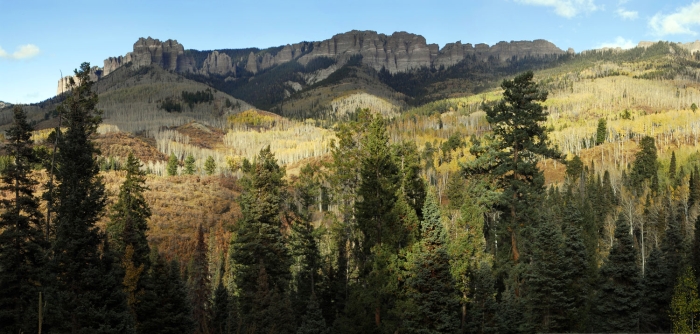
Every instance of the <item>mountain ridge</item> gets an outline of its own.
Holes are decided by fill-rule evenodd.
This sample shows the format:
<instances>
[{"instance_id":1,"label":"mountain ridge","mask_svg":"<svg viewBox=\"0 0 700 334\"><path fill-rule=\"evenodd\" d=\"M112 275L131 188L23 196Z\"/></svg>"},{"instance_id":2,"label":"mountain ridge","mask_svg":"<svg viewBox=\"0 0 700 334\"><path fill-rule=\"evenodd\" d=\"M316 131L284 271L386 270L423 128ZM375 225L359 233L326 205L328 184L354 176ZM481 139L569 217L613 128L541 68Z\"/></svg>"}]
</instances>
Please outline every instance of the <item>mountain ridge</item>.
<instances>
[{"instance_id":1,"label":"mountain ridge","mask_svg":"<svg viewBox=\"0 0 700 334\"><path fill-rule=\"evenodd\" d=\"M165 69L183 74L216 75L228 75L234 78L240 77L242 72L247 72L253 75L270 68L296 60L304 66L315 58L326 57L334 59L342 65L353 55L362 55L362 63L378 71L385 69L392 74L408 72L422 67L433 68L446 68L452 66L470 56L483 61L494 58L503 62L514 58L551 56L573 53L572 49L565 51L545 40L500 42L492 46L482 43L477 44L447 43L441 50L437 44L428 44L423 36L402 31L388 35L370 31L353 30L348 32L337 34L326 40L315 42L303 42L260 50L256 48L211 50L207 51L187 50L176 40L169 39L162 42L152 38L139 38L133 46L133 50L122 56L110 57L104 60L102 67L92 67L91 79L97 81L120 67L130 63L137 67L155 64ZM57 96L66 89L69 77L59 79L57 90ZM250 50L246 56L232 57L227 53L235 53L240 50ZM204 53L201 67L196 60L194 53Z\"/></svg>"}]
</instances>

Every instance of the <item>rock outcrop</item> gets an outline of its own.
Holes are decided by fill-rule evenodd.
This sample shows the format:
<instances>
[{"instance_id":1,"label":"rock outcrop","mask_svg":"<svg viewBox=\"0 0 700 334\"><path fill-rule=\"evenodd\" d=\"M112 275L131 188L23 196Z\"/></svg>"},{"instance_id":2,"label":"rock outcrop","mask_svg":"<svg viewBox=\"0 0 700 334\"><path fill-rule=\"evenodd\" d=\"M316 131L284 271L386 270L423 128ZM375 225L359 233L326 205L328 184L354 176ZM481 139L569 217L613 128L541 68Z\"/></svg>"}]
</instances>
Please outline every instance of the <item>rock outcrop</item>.
<instances>
[{"instance_id":1,"label":"rock outcrop","mask_svg":"<svg viewBox=\"0 0 700 334\"><path fill-rule=\"evenodd\" d=\"M65 92L70 90L70 83L71 77L76 85L80 83L77 77L73 76L66 76L59 79L58 84L56 95L59 95ZM103 77L103 69L94 65L90 70L89 76L91 81L97 81Z\"/></svg>"},{"instance_id":2,"label":"rock outcrop","mask_svg":"<svg viewBox=\"0 0 700 334\"><path fill-rule=\"evenodd\" d=\"M103 75L107 75L115 70L120 67L132 61L132 53L130 52L124 56L110 57L104 60Z\"/></svg>"},{"instance_id":3,"label":"rock outcrop","mask_svg":"<svg viewBox=\"0 0 700 334\"><path fill-rule=\"evenodd\" d=\"M225 75L231 73L235 74L235 67L233 66L231 58L227 54L223 53L219 53L218 51L212 51L208 56L203 63L202 67L199 71L200 74L205 75L215 74L220 75Z\"/></svg>"},{"instance_id":4,"label":"rock outcrop","mask_svg":"<svg viewBox=\"0 0 700 334\"><path fill-rule=\"evenodd\" d=\"M141 38L133 45L132 61L133 65L137 68L144 66L149 66L153 64L158 65L167 70L181 72L187 72L193 70L192 66L193 62L189 61L184 54L184 46L175 40L168 40L164 42L149 37L147 38Z\"/></svg>"},{"instance_id":5,"label":"rock outcrop","mask_svg":"<svg viewBox=\"0 0 700 334\"><path fill-rule=\"evenodd\" d=\"M139 39L133 46L133 51L123 56L107 58L104 62L104 68L95 73L95 80L129 63L136 68L146 66L157 65L167 70L182 73L196 73L204 75L237 75L235 67L243 68L252 74L295 60L304 65L313 59L319 57L335 58L341 66L353 55L362 55L362 63L377 70L385 69L392 73L404 72L423 67L446 68L454 65L468 57L484 61L489 59L504 62L525 57L539 57L572 53L573 50L563 51L550 42L544 40L500 42L492 46L485 44L463 44L459 42L446 44L441 50L437 44L428 44L423 36L404 32L396 32L390 35L381 34L374 31L353 31L335 35L331 38L320 42L305 42L286 45L280 49L269 49L256 53L251 51L246 60L236 63L226 54L212 51L198 68L193 57L185 54L184 46L175 40L162 41L150 37ZM61 92L66 86L67 79L60 79L57 92ZM329 75L326 70L321 77Z\"/></svg>"}]
</instances>

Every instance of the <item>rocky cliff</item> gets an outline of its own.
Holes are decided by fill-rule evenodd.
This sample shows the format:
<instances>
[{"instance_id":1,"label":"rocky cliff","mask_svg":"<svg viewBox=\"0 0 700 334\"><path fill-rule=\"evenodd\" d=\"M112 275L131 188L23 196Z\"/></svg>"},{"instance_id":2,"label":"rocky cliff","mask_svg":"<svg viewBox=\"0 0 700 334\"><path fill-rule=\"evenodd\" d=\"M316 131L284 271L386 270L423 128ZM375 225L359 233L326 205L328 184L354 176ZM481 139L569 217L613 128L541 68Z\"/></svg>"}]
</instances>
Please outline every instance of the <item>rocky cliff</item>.
<instances>
[{"instance_id":1,"label":"rocky cliff","mask_svg":"<svg viewBox=\"0 0 700 334\"><path fill-rule=\"evenodd\" d=\"M383 68L392 73L406 72L421 67L447 68L456 64L468 57L480 60L496 59L502 62L523 57L540 57L567 53L546 40L500 42L492 46L485 44L463 44L459 42L446 44L441 50L437 44L428 44L423 36L404 32L396 32L390 35L381 34L374 31L354 31L338 34L324 41L289 44L274 52L270 49L257 52L251 52L242 63L234 63L227 54L216 51L211 52L198 69L193 57L186 55L184 46L175 40L162 41L150 37L139 39L133 46L133 51L123 56L107 58L104 62L104 67L95 71L94 81L129 63L136 68L153 65L159 66L167 70L182 73L195 73L207 76L212 74L237 76L236 67L243 68L247 71L254 74L280 64L295 60L304 65L316 57L330 57L342 64L353 55L362 55L362 63L378 71ZM68 78L62 78L59 82L57 93L65 89Z\"/></svg>"}]
</instances>

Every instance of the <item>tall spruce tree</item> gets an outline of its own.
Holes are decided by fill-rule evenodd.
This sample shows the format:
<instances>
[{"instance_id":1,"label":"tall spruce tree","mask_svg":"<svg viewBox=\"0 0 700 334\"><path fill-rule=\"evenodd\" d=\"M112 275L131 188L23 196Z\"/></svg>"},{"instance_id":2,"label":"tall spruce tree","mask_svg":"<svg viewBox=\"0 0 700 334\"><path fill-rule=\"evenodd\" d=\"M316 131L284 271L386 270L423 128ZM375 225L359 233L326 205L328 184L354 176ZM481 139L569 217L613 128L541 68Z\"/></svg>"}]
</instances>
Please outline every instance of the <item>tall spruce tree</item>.
<instances>
[{"instance_id":1,"label":"tall spruce tree","mask_svg":"<svg viewBox=\"0 0 700 334\"><path fill-rule=\"evenodd\" d=\"M61 111L66 132L62 133L58 130L58 142L55 160L55 180L59 184L50 191L50 207L54 213L55 235L51 248L50 260L48 264L51 278L50 292L47 298L47 322L51 331L77 333L122 333L133 331L132 319L120 286L121 278L117 279L111 276L115 273L108 264L110 253L101 251L105 237L95 224L102 214L106 199L103 181L98 175L99 169L95 156L98 151L91 139L101 121L100 112L96 108L98 99L89 77L90 68L88 63L82 63L80 71L75 71L79 85L74 86Z\"/></svg>"},{"instance_id":2,"label":"tall spruce tree","mask_svg":"<svg viewBox=\"0 0 700 334\"><path fill-rule=\"evenodd\" d=\"M468 310L468 321L461 332L465 333L496 333L498 329L497 316L498 306L496 300L495 280L492 273L490 265L484 261L475 272L471 281L472 298L471 298Z\"/></svg>"},{"instance_id":3,"label":"tall spruce tree","mask_svg":"<svg viewBox=\"0 0 700 334\"><path fill-rule=\"evenodd\" d=\"M604 118L600 118L598 122L596 133L596 139L595 144L598 145L604 144L606 139L607 133L607 126L606 121Z\"/></svg>"},{"instance_id":4,"label":"tall spruce tree","mask_svg":"<svg viewBox=\"0 0 700 334\"><path fill-rule=\"evenodd\" d=\"M229 316L230 310L229 306L230 296L221 278L214 292L214 296L212 302L212 314L210 330L211 334L225 334L229 332Z\"/></svg>"},{"instance_id":5,"label":"tall spruce tree","mask_svg":"<svg viewBox=\"0 0 700 334\"><path fill-rule=\"evenodd\" d=\"M669 304L671 299L672 287L667 286L669 273L666 262L664 261L662 252L658 248L654 248L650 253L643 280L643 293L640 320L640 330L643 332L667 332L671 330L671 326L669 316Z\"/></svg>"},{"instance_id":6,"label":"tall spruce tree","mask_svg":"<svg viewBox=\"0 0 700 334\"><path fill-rule=\"evenodd\" d=\"M140 306L151 311L148 316L140 320L138 327L138 333L171 334L193 333L195 326L192 316L191 303L188 298L186 285L181 276L179 263L174 260L168 264L155 249L151 257L152 266L149 271L150 282L152 286L148 288Z\"/></svg>"},{"instance_id":7,"label":"tall spruce tree","mask_svg":"<svg viewBox=\"0 0 700 334\"><path fill-rule=\"evenodd\" d=\"M566 292L567 288L565 254L562 246L564 242L560 229L552 221L546 220L541 223L535 235L535 239L533 243L532 262L527 277L527 292L528 320L532 329L537 332L561 332L566 330L566 312L569 308Z\"/></svg>"},{"instance_id":8,"label":"tall spruce tree","mask_svg":"<svg viewBox=\"0 0 700 334\"><path fill-rule=\"evenodd\" d=\"M0 324L7 333L35 332L38 323L37 304L38 306L41 281L41 271L45 262L45 254L47 242L42 231L42 214L38 211L39 203L34 194L34 188L38 183L31 175L32 164L39 161L33 152L31 134L32 128L27 121L25 112L17 105L13 110L13 124L6 132L7 143L5 148L12 161L3 174L0 191L7 194L0 202L0 207L3 213L0 217Z\"/></svg>"},{"instance_id":9,"label":"tall spruce tree","mask_svg":"<svg viewBox=\"0 0 700 334\"><path fill-rule=\"evenodd\" d=\"M262 268L265 273L265 286L268 286L270 291L279 291L281 296L285 296L291 276L290 272L291 258L288 252L281 229L280 210L284 180L285 170L278 165L269 147L262 149L241 181L243 189L239 199L242 215L235 228L231 246L231 258L232 266L235 270L234 279L239 298L238 302L244 329L250 327L256 319L253 308L257 293L265 293L257 290L263 285L258 284ZM258 303L256 307L263 305Z\"/></svg>"},{"instance_id":10,"label":"tall spruce tree","mask_svg":"<svg viewBox=\"0 0 700 334\"><path fill-rule=\"evenodd\" d=\"M406 285L413 312L406 315L406 331L412 333L456 333L460 326L458 314L459 304L458 294L450 270L449 256L445 248L446 236L443 229L438 203L434 193L429 192L423 208L424 219L421 223L422 239Z\"/></svg>"},{"instance_id":11,"label":"tall spruce tree","mask_svg":"<svg viewBox=\"0 0 700 334\"><path fill-rule=\"evenodd\" d=\"M591 258L587 249L581 228L570 223L564 225L563 232L565 236L564 241L564 271L563 280L566 285L564 294L566 303L564 312L566 318L560 323L563 330L574 332L583 332L586 328L589 311L589 302L592 294L591 283L591 277L593 273Z\"/></svg>"},{"instance_id":12,"label":"tall spruce tree","mask_svg":"<svg viewBox=\"0 0 700 334\"><path fill-rule=\"evenodd\" d=\"M501 259L509 258L516 264L519 260L521 250L527 248L520 244L525 242L531 228L538 220L537 204L542 201L544 179L542 171L536 166L539 160L546 157L559 158L559 153L549 147L548 138L548 131L544 124L547 117L545 109L540 103L546 101L548 93L540 89L533 79L534 74L530 71L517 76L512 80L504 80L501 86L504 90L503 98L494 105L482 105L488 121L492 126L496 141L493 150L482 152L472 149L477 161L486 159L492 162L480 164L487 167L486 171L496 177L503 190L497 209L503 213L499 225L499 244L508 245L499 249L502 253ZM466 169L468 174L483 172L483 170Z\"/></svg>"},{"instance_id":13,"label":"tall spruce tree","mask_svg":"<svg viewBox=\"0 0 700 334\"><path fill-rule=\"evenodd\" d=\"M657 173L658 169L657 152L654 138L646 136L641 139L639 144L640 150L635 155L635 159L630 176L630 183L633 188L640 191L643 184L646 181L653 183L658 181L658 177ZM657 189L652 189L653 191L657 191Z\"/></svg>"},{"instance_id":14,"label":"tall spruce tree","mask_svg":"<svg viewBox=\"0 0 700 334\"><path fill-rule=\"evenodd\" d=\"M144 197L144 191L149 190L145 185L145 172L140 170L140 161L130 152L125 166L126 174L125 180L120 187L117 203L113 206L111 211L110 220L107 224L106 231L110 241L113 246L113 250L123 255L126 247L130 244L134 250L134 264L139 267L142 264L146 265L145 270L148 270L150 252L150 248L147 241L148 221L151 215L151 211Z\"/></svg>"},{"instance_id":15,"label":"tall spruce tree","mask_svg":"<svg viewBox=\"0 0 700 334\"><path fill-rule=\"evenodd\" d=\"M288 197L289 201L288 220L291 224L292 231L289 242L290 250L294 263L293 282L294 288L292 302L298 320L302 318L307 309L307 304L311 295L316 294L321 282L319 271L321 267L321 257L312 222L312 215L315 210L316 200L320 193L320 185L317 179L318 168L307 164L301 170L299 176L293 184L292 195Z\"/></svg>"},{"instance_id":16,"label":"tall spruce tree","mask_svg":"<svg viewBox=\"0 0 700 334\"><path fill-rule=\"evenodd\" d=\"M209 323L211 316L210 300L211 292L208 262L209 264L208 253L208 249L207 244L204 239L204 229L200 223L196 236L196 243L192 261L192 266L190 272L190 298L192 303L193 313L193 318L195 322L195 334L209 334Z\"/></svg>"},{"instance_id":17,"label":"tall spruce tree","mask_svg":"<svg viewBox=\"0 0 700 334\"><path fill-rule=\"evenodd\" d=\"M594 332L637 332L642 288L640 269L637 264L637 255L634 249L634 243L629 231L629 226L623 215L620 215L616 223L614 243L607 258L600 269L598 286L593 308L594 318L592 323Z\"/></svg>"},{"instance_id":18,"label":"tall spruce tree","mask_svg":"<svg viewBox=\"0 0 700 334\"><path fill-rule=\"evenodd\" d=\"M169 157L166 170L168 176L175 176L177 175L178 167L178 160L174 153L171 153Z\"/></svg>"}]
</instances>

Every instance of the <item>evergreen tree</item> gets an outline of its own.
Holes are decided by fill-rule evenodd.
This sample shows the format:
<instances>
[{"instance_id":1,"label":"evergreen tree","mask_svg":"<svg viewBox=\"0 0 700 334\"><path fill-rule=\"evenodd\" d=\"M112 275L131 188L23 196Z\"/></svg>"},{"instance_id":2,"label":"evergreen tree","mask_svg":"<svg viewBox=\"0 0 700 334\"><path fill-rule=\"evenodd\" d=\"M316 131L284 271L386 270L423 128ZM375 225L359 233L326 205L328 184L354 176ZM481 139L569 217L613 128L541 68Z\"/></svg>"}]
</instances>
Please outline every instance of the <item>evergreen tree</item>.
<instances>
[{"instance_id":1,"label":"evergreen tree","mask_svg":"<svg viewBox=\"0 0 700 334\"><path fill-rule=\"evenodd\" d=\"M216 164L213 157L212 156L208 156L205 162L204 167L205 171L207 174L208 175L212 175L215 173L216 169Z\"/></svg>"},{"instance_id":2,"label":"evergreen tree","mask_svg":"<svg viewBox=\"0 0 700 334\"><path fill-rule=\"evenodd\" d=\"M311 294L310 300L307 304L307 308L302 320L301 326L297 330L296 334L325 334L330 333L315 296L315 294Z\"/></svg>"},{"instance_id":3,"label":"evergreen tree","mask_svg":"<svg viewBox=\"0 0 700 334\"><path fill-rule=\"evenodd\" d=\"M691 257L693 269L697 272L700 272L700 216L698 216L695 221L694 228L694 232L692 246L692 252Z\"/></svg>"},{"instance_id":4,"label":"evergreen tree","mask_svg":"<svg viewBox=\"0 0 700 334\"><path fill-rule=\"evenodd\" d=\"M525 316L527 312L523 298L518 298L514 290L515 283L508 282L506 289L501 295L501 299L499 305L499 310L497 315L498 323L498 333L522 333L535 332L529 327Z\"/></svg>"},{"instance_id":5,"label":"evergreen tree","mask_svg":"<svg viewBox=\"0 0 700 334\"><path fill-rule=\"evenodd\" d=\"M188 155L184 162L185 163L184 170L184 174L189 175L193 175L195 171L195 161L194 157L190 154L191 155Z\"/></svg>"},{"instance_id":6,"label":"evergreen tree","mask_svg":"<svg viewBox=\"0 0 700 334\"><path fill-rule=\"evenodd\" d=\"M309 164L301 168L299 178L295 180L292 194L289 198L292 202L288 220L291 224L292 230L290 238L290 252L294 260L295 271L293 275L294 289L293 305L298 319L305 313L310 296L315 293L321 281L318 273L321 267L321 256L316 239L312 222L312 215L315 210L316 199L320 192L320 186L316 178L317 169Z\"/></svg>"},{"instance_id":7,"label":"evergreen tree","mask_svg":"<svg viewBox=\"0 0 700 334\"><path fill-rule=\"evenodd\" d=\"M566 285L564 294L566 303L564 311L566 319L561 322L561 326L562 330L577 332L583 332L587 323L588 313L589 313L588 302L592 293L590 284L591 268L591 260L582 236L580 227L570 224L565 224L563 230L565 235L564 248L564 271L563 280Z\"/></svg>"},{"instance_id":8,"label":"evergreen tree","mask_svg":"<svg viewBox=\"0 0 700 334\"><path fill-rule=\"evenodd\" d=\"M599 119L597 128L596 133L596 140L595 144L598 145L604 144L606 139L607 133L607 126L606 121L604 118L600 118L602 119Z\"/></svg>"},{"instance_id":9,"label":"evergreen tree","mask_svg":"<svg viewBox=\"0 0 700 334\"><path fill-rule=\"evenodd\" d=\"M671 183L672 186L677 186L676 173L676 160L675 151L672 151L669 168L669 179Z\"/></svg>"},{"instance_id":10,"label":"evergreen tree","mask_svg":"<svg viewBox=\"0 0 700 334\"><path fill-rule=\"evenodd\" d=\"M634 249L634 243L630 234L628 223L621 214L617 222L615 232L615 239L609 255L600 269L600 278L593 308L594 317L593 321L594 331L601 332L636 332L638 328L638 320L640 308L641 286L641 274L636 262L637 255Z\"/></svg>"},{"instance_id":11,"label":"evergreen tree","mask_svg":"<svg viewBox=\"0 0 700 334\"><path fill-rule=\"evenodd\" d=\"M640 191L643 182L647 181L658 182L657 169L658 171L657 153L654 138L647 136L641 139L639 145L641 150L635 154L635 159L630 176L630 180L632 187Z\"/></svg>"},{"instance_id":12,"label":"evergreen tree","mask_svg":"<svg viewBox=\"0 0 700 334\"><path fill-rule=\"evenodd\" d=\"M168 176L175 176L179 173L177 173L178 167L178 160L174 153L171 153L168 160L167 167L167 172Z\"/></svg>"},{"instance_id":13,"label":"evergreen tree","mask_svg":"<svg viewBox=\"0 0 700 334\"><path fill-rule=\"evenodd\" d=\"M495 299L496 294L495 287L495 282L490 265L486 262L482 262L471 281L472 283L471 289L473 292L469 308L469 320L463 331L469 333L496 333L498 329L497 316L498 306Z\"/></svg>"},{"instance_id":14,"label":"evergreen tree","mask_svg":"<svg viewBox=\"0 0 700 334\"><path fill-rule=\"evenodd\" d=\"M536 203L540 203L543 192L544 177L536 162L547 157L559 158L559 153L548 147L548 131L544 124L548 114L540 103L546 101L548 93L540 89L533 79L533 73L530 71L517 76L512 80L504 80L501 86L504 90L503 98L494 105L483 105L487 118L492 127L495 138L495 147L481 153L477 144L471 150L476 157L476 164L484 166L498 181L503 190L497 209L504 213L499 224L499 243L509 247L500 247L502 260L508 257L515 263L519 262L520 252L524 247L518 244L527 240L528 231L538 220L538 212ZM479 169L467 168L468 174L484 172L483 168ZM479 160L490 160L480 164Z\"/></svg>"},{"instance_id":15,"label":"evergreen tree","mask_svg":"<svg viewBox=\"0 0 700 334\"><path fill-rule=\"evenodd\" d=\"M190 290L193 312L193 318L195 322L195 334L205 334L209 333L210 310L210 295L211 293L210 284L208 262L208 248L204 238L204 230L200 223L196 237L196 243L192 261L192 268L190 272Z\"/></svg>"},{"instance_id":16,"label":"evergreen tree","mask_svg":"<svg viewBox=\"0 0 700 334\"><path fill-rule=\"evenodd\" d=\"M224 334L228 333L229 324L228 323L229 311L230 313L229 302L230 297L228 291L223 284L223 280L219 280L217 287L214 292L214 297L212 303L212 319L210 328L212 334Z\"/></svg>"},{"instance_id":17,"label":"evergreen tree","mask_svg":"<svg viewBox=\"0 0 700 334\"><path fill-rule=\"evenodd\" d=\"M295 323L289 299L282 295L279 288L270 285L263 261L258 266L259 272L256 282L255 296L251 304L251 311L247 316L245 330L249 333L293 333L295 328Z\"/></svg>"},{"instance_id":18,"label":"evergreen tree","mask_svg":"<svg viewBox=\"0 0 700 334\"><path fill-rule=\"evenodd\" d=\"M55 236L51 248L51 258L48 264L51 278L50 294L47 298L47 322L49 331L79 333L123 333L132 331L132 319L120 287L121 277L113 277L116 272L108 251L99 252L106 244L104 236L95 224L100 217L106 200L102 179L98 176L99 168L95 158L98 151L90 138L94 134L101 119L100 112L96 110L97 95L93 90L89 76L90 68L88 63L83 63L76 75L80 84L74 86L61 111L66 129L65 133L58 133L58 148L55 158L55 178L58 185L49 192L50 206L55 214Z\"/></svg>"},{"instance_id":19,"label":"evergreen tree","mask_svg":"<svg viewBox=\"0 0 700 334\"><path fill-rule=\"evenodd\" d=\"M421 223L422 239L420 243L419 252L416 256L407 284L408 296L413 306L413 312L407 315L406 326L407 331L415 333L455 333L459 328L458 312L459 308L458 296L450 270L449 259L445 246L445 235L442 225L438 204L434 194L430 192L427 197L423 209L424 219Z\"/></svg>"},{"instance_id":20,"label":"evergreen tree","mask_svg":"<svg viewBox=\"0 0 700 334\"><path fill-rule=\"evenodd\" d=\"M694 327L698 326L696 321L700 319L700 298L698 298L698 289L696 281L696 277L693 270L690 266L686 266L679 278L677 283L674 288L674 292L671 307L671 315L673 322L673 333L696 333Z\"/></svg>"},{"instance_id":21,"label":"evergreen tree","mask_svg":"<svg viewBox=\"0 0 700 334\"><path fill-rule=\"evenodd\" d=\"M0 218L0 324L7 333L34 332L38 323L37 306L39 302L41 275L47 243L42 231L42 216L38 209L39 205L33 189L38 182L30 176L32 164L38 162L32 148L31 127L27 121L25 112L17 105L13 111L13 124L6 132L7 143L5 147L13 162L3 172L0 191L7 194L0 202L1 213Z\"/></svg>"},{"instance_id":22,"label":"evergreen tree","mask_svg":"<svg viewBox=\"0 0 700 334\"><path fill-rule=\"evenodd\" d=\"M671 287L667 286L669 273L661 251L655 247L651 252L647 261L644 279L643 293L640 320L640 330L643 332L667 332L671 329L671 325L669 317L669 305L671 298Z\"/></svg>"},{"instance_id":23,"label":"evergreen tree","mask_svg":"<svg viewBox=\"0 0 700 334\"><path fill-rule=\"evenodd\" d=\"M146 201L143 192L149 189L145 186L145 172L140 170L140 161L130 153L127 159L125 169L127 173L126 178L120 187L117 203L112 208L110 218L106 228L107 234L112 245L113 250L120 254L124 254L125 248L129 245L133 247L135 266L145 265L145 270L148 270L150 251L146 234L149 228L147 223L151 215L151 211Z\"/></svg>"},{"instance_id":24,"label":"evergreen tree","mask_svg":"<svg viewBox=\"0 0 700 334\"><path fill-rule=\"evenodd\" d=\"M153 278L148 282L153 285L147 289L142 302L139 306L151 311L148 316L142 319L139 324L139 333L172 334L192 333L195 328L191 307L187 295L187 289L185 283L181 277L179 263L174 260L169 264L154 250L151 260L152 266L148 276Z\"/></svg>"},{"instance_id":25,"label":"evergreen tree","mask_svg":"<svg viewBox=\"0 0 700 334\"><path fill-rule=\"evenodd\" d=\"M400 191L404 196L407 202L415 211L419 218L422 217L422 208L425 200L426 194L425 184L423 180L420 176L421 166L421 160L416 145L413 141L408 141L392 145L392 155L394 158L394 163L399 169L399 173L401 181Z\"/></svg>"},{"instance_id":26,"label":"evergreen tree","mask_svg":"<svg viewBox=\"0 0 700 334\"><path fill-rule=\"evenodd\" d=\"M528 321L535 332L561 332L566 330L566 312L570 307L566 294L567 289L565 256L563 249L563 238L559 228L546 219L539 226L533 245L533 255L530 272L527 276L527 287Z\"/></svg>"},{"instance_id":27,"label":"evergreen tree","mask_svg":"<svg viewBox=\"0 0 700 334\"><path fill-rule=\"evenodd\" d=\"M668 287L668 301L670 301L672 292L670 291L677 281L677 278L685 264L685 256L686 252L682 233L682 216L683 214L680 209L672 210L669 208L666 215L668 227L662 240L661 247L668 271L666 287Z\"/></svg>"},{"instance_id":28,"label":"evergreen tree","mask_svg":"<svg viewBox=\"0 0 700 334\"><path fill-rule=\"evenodd\" d=\"M281 231L280 208L284 183L285 170L278 165L268 146L262 149L241 181L243 190L239 198L242 216L235 228L231 246L231 260L235 273L234 279L239 297L239 307L244 327L250 328L254 315L253 305L261 285L257 283L262 269L264 269L266 284L271 291L278 291L281 295L285 294L291 276L289 270L291 262ZM282 302L278 298L276 302Z\"/></svg>"}]
</instances>

